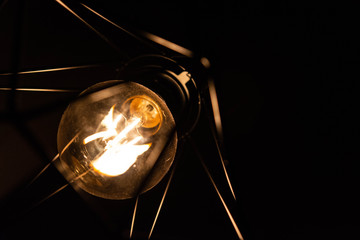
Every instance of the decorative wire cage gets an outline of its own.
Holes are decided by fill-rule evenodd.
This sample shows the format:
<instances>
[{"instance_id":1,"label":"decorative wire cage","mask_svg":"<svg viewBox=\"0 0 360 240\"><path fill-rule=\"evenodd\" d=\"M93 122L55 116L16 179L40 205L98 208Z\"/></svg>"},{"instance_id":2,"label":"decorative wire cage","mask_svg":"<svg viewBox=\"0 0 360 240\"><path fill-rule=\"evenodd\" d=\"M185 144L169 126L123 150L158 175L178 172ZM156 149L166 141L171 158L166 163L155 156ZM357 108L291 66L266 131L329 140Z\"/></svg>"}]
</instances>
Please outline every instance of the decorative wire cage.
<instances>
[{"instance_id":1,"label":"decorative wire cage","mask_svg":"<svg viewBox=\"0 0 360 240\"><path fill-rule=\"evenodd\" d=\"M3 1L0 8L3 18L11 19L12 35L7 40L11 47L5 52L11 60L3 65L12 71L3 71L0 75L1 120L5 136L15 131L19 139L19 146L27 146L23 149L10 149L18 152L15 159L10 159L6 153L1 161L10 170L2 175L1 181L15 182L12 186L3 185L1 207L3 224L0 237L7 239L22 235L21 227L40 236L51 234L60 236L70 234L80 237L95 237L98 233L128 239L192 239L206 236L242 239L236 207L236 195L231 183L223 153L223 138L219 107L214 81L210 74L210 61L188 49L148 32L121 26L90 5L75 1L51 1ZM74 128L70 128L68 138L61 135L70 124L58 128L61 117L67 106L76 104L83 99L123 86L123 82L144 86L159 94L168 106L175 119L176 124L171 133L173 137L167 137L157 157L164 155L162 163L172 158L171 162L161 165L159 160L138 183L131 194L125 196L123 189L108 188L117 195L100 194L81 184L89 171L78 173L73 169L64 169L60 162L66 151L70 154L69 158L75 156L72 146L79 137ZM47 30L58 27L59 22L65 27L73 21L83 37L91 40L83 42L85 49L92 49L79 58L65 44L74 44L65 36L59 36L56 29L51 32L42 32L41 36L49 36L49 39L40 39L37 53L27 45L34 44L36 40L31 37L37 35L36 23L42 19L47 22ZM50 227L40 226L30 221L46 222L46 211L53 211L55 215L62 211L73 214L63 219L64 226L56 226L60 222L48 223ZM189 215L181 216L172 214L172 208L179 208L175 213L180 214L185 199L190 204ZM206 214L213 211L209 218L220 218L212 224L221 224L217 233L206 220ZM219 199L196 199L205 190ZM69 114L73 115L86 108L86 102ZM48 49L57 49L63 52L59 55L49 54ZM41 18L31 15L40 10L47 12ZM59 40L42 46L46 49L41 50L41 43L49 40ZM192 219L199 211L205 219ZM99 223L104 230L92 230ZM85 112L88 122L96 121ZM173 183L178 171L183 173L178 175L178 182ZM126 89L119 94L125 95L132 90ZM98 111L91 106L89 111ZM172 150L166 150L170 143ZM67 64L55 66L59 62ZM77 206L85 204L86 208ZM190 184L195 186L192 191ZM203 190L196 190L200 186Z\"/></svg>"}]
</instances>

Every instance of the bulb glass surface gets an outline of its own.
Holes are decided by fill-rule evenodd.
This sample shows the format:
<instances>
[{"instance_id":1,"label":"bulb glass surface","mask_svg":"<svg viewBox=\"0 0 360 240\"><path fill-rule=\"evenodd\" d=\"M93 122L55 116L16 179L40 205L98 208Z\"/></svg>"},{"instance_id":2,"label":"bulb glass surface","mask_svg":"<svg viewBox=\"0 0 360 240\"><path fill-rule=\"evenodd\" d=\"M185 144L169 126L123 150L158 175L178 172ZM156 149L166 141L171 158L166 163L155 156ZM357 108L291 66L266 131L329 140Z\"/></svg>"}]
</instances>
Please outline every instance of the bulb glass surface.
<instances>
[{"instance_id":1,"label":"bulb glass surface","mask_svg":"<svg viewBox=\"0 0 360 240\"><path fill-rule=\"evenodd\" d=\"M58 131L58 150L60 154L60 163L56 165L73 186L96 196L111 199L125 199L134 197L139 193L147 191L156 185L164 176L169 169L174 159L176 151L177 139L174 120L171 113L166 104L158 95L142 85L132 82L110 81L92 86L81 94L79 99L70 104L62 116Z\"/></svg>"}]
</instances>

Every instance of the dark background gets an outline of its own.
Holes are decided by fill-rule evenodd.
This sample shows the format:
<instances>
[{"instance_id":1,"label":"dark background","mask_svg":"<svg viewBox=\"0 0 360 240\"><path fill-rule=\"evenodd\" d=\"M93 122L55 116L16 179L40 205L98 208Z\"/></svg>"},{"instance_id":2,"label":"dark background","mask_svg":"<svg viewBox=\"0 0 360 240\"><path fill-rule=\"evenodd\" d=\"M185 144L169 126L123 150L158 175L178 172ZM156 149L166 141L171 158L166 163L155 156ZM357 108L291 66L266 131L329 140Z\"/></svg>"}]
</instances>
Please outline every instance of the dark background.
<instances>
[{"instance_id":1,"label":"dark background","mask_svg":"<svg viewBox=\"0 0 360 240\"><path fill-rule=\"evenodd\" d=\"M85 1L91 6L115 22L151 32L192 50L210 60L218 92L224 128L225 148L230 173L238 200L232 207L245 239L358 239L359 219L358 195L359 169L357 162L359 158L359 83L359 39L358 35L359 17L358 6L336 3L281 1L197 1ZM27 1L20 18L17 17L18 1L9 1L0 11L0 69L2 73L119 61L118 55L90 30L53 1ZM11 94L3 90L0 94L1 123L0 196L6 206L7 200L56 154L56 131L63 107L40 114L36 114L49 103L67 99L68 95L20 93L15 96L18 112L34 114L25 120L9 119L7 104ZM186 147L184 153L156 229L155 239L192 239L209 238L235 239L231 225L214 191L191 149ZM78 196L71 188L67 188L35 210L1 230L0 238L11 239L25 234L30 237L66 236L87 237L123 235L128 227L130 213L120 209L132 208L132 201L121 204ZM80 88L114 76L113 72L104 68L51 75L38 75L17 79L17 87ZM205 119L201 119L201 128L194 133L207 162L218 161L213 144L209 140ZM150 192L144 196L143 221L138 224L138 236L149 230L149 214L156 205ZM11 77L0 76L0 87L11 87ZM17 35L21 37L21 49L17 47ZM221 175L221 169L214 169L215 175ZM20 26L16 19L24 21ZM123 215L128 220L119 220ZM223 183L222 190L228 191Z\"/></svg>"}]
</instances>

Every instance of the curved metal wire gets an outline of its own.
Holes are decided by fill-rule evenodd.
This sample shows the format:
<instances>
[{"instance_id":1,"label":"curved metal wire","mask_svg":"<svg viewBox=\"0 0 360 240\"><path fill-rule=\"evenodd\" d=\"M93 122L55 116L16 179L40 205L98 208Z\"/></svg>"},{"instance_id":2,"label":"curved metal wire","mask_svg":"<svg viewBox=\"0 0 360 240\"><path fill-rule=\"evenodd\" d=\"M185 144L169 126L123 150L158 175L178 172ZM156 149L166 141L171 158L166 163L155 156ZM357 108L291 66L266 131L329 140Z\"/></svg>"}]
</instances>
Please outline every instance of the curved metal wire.
<instances>
[{"instance_id":1,"label":"curved metal wire","mask_svg":"<svg viewBox=\"0 0 360 240\"><path fill-rule=\"evenodd\" d=\"M139 31L135 34L130 32L113 22L85 4L79 3L83 8L96 16L132 37L141 43L154 50L160 50L142 39L144 39L161 46L161 47L190 58L194 56L193 52L176 44L150 33ZM10 98L10 108L14 110L14 104L11 104L14 100L16 91L50 92L54 93L69 92L77 92L78 90L57 89L21 88L17 88L17 75L32 74L50 72L63 71L90 67L95 65L78 66L48 69L43 69L28 71L19 71L18 62L14 61L14 72L10 73L2 73L0 76L8 76L12 77L12 83L10 87L0 87L0 91L6 91L11 92ZM235 192L231 183L224 161L221 146L223 137L220 113L216 90L213 79L209 79L208 84L208 89L210 97L214 127L211 128L212 133L223 169L227 183L235 200L236 200ZM192 147L195 154L200 161L226 212L239 240L243 240L243 237L233 217L212 176L203 158L201 153L191 138L187 137L186 139ZM104 40L108 44L118 51L121 52L117 45L113 43L110 39L99 30L94 27L85 19L79 15L63 1L59 0L55 0L58 4L64 8ZM155 226L168 191L171 185L174 174L176 170L176 166L177 162L175 162L170 173L151 227L148 237L149 240L153 233ZM30 185L36 181L48 168L52 164L59 158L60 152L27 184ZM135 224L136 214L139 202L139 194L136 198L131 222L130 233L130 238L132 238ZM35 206L39 206L44 202L67 187L73 181L70 181L38 202ZM0 11L3 9L7 2L6 0L0 5ZM72 141L70 141L63 151L65 151ZM208 61L203 65L209 66ZM15 50L14 53L19 53L19 50ZM161 50L158 52L165 54ZM73 180L75 182L78 178ZM210 120L210 125L212 124Z\"/></svg>"}]
</instances>

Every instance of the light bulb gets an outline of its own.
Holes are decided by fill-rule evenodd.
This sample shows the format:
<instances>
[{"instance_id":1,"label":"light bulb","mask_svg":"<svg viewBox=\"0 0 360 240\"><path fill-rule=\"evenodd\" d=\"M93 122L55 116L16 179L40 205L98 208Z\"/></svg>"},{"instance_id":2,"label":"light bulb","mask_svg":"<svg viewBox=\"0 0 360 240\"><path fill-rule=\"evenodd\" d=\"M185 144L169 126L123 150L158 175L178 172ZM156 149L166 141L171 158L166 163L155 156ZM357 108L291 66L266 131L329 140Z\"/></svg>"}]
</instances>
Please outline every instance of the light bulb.
<instances>
[{"instance_id":1,"label":"light bulb","mask_svg":"<svg viewBox=\"0 0 360 240\"><path fill-rule=\"evenodd\" d=\"M134 82L110 81L94 85L83 92L78 99L68 106L61 119L58 131L58 150L60 154L60 160L57 167L72 185L96 196L109 199L124 199L131 198L154 187L165 175L171 166L175 156L177 144L177 138L174 119L165 102L155 93L146 87Z\"/></svg>"}]
</instances>

